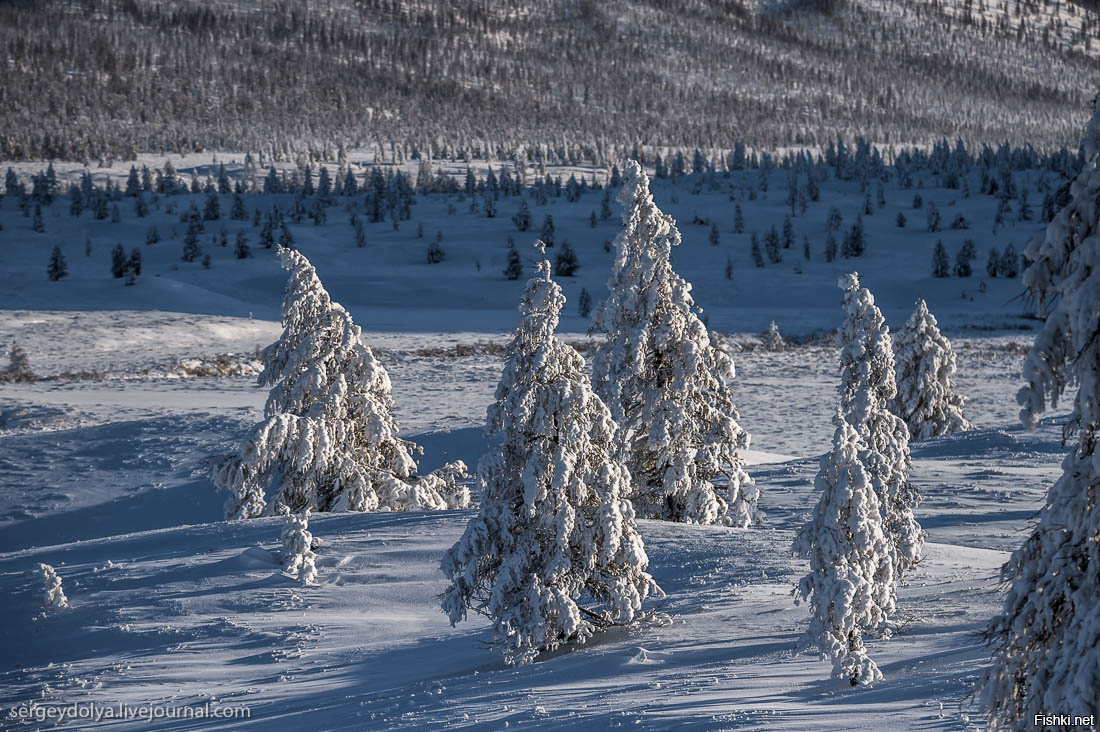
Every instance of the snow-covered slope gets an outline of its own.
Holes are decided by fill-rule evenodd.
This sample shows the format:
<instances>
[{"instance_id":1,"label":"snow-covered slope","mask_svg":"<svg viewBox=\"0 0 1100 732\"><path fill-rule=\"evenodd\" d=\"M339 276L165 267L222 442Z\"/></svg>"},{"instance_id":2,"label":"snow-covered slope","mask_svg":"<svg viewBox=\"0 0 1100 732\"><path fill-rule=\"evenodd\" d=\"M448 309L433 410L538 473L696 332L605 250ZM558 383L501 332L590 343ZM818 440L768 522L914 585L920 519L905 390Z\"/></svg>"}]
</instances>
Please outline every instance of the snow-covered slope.
<instances>
[{"instance_id":1,"label":"snow-covered slope","mask_svg":"<svg viewBox=\"0 0 1100 732\"><path fill-rule=\"evenodd\" d=\"M675 268L688 280L712 330L723 332L760 332L774 320L786 335L820 334L837 326L840 298L834 286L838 275L857 269L892 325L899 328L921 296L946 330L1028 328L1018 279L989 278L984 271L989 252L1013 243L1017 251L1040 231L1041 179L1049 189L1061 185L1060 177L1048 171L1016 171L1017 187L1029 189L1032 219L1021 221L1013 210L994 234L997 199L977 193L977 173L971 174L972 196L958 189L933 187L932 175L921 172L914 188L902 189L895 178L883 184L883 207L875 201L868 216L858 182L831 178L822 184L820 200L792 216L794 246L781 250L782 262L756 268L750 251L753 233L762 240L771 227L781 230L792 207L786 203L787 170L772 171L764 192L759 170L717 175L713 187L700 176L653 180L655 202L676 219L685 241L672 252ZM587 289L596 305L604 298L613 257L608 248L622 227L613 193L608 220L600 217L602 191L593 190L573 202L552 195L542 207L524 195L531 212L531 230L519 233L511 219L520 207L519 197L501 196L495 218L485 218L481 196L432 194L418 196L409 221L365 223L361 197L337 198L324 225L287 223L295 242L315 266L327 288L366 331L479 332L502 333L514 327L521 289L533 266L532 246L547 216L552 216L557 244L569 240L581 264L576 276L560 278L567 299L561 330L584 333L591 321L577 312L580 292ZM198 241L212 266L180 261L187 226L178 217L193 204L202 211L205 195L161 196L144 219L135 215L130 197L119 201L120 223L94 219L90 210L73 219L65 196L43 210L45 233L32 232L33 218L23 216L13 195L0 199L0 238L6 249L0 272L0 308L13 309L168 311L277 319L285 278L274 252L261 247L253 213L294 209L292 195L246 194L247 221L228 220L232 196L221 195L221 220L207 221ZM841 214L838 242L860 216L869 242L864 256L825 262L828 213L835 207ZM940 240L953 260L965 240L974 240L977 255L972 278L933 278L931 255ZM111 277L111 248L141 251L143 270L134 287ZM47 263L52 246L59 245L68 262L69 276L57 282L46 281ZM512 282L503 276L511 236L524 262L525 275ZM358 210L366 234L367 246L357 248L349 210ZM237 260L233 245L238 231L245 231L253 258ZM447 259L428 265L426 251L438 234ZM929 233L926 223L930 204L939 208L943 230ZM214 174L217 166L193 160L181 173ZM246 330L234 351L250 351L261 339ZM734 233L735 205L743 208L744 233ZM6 328L48 327L49 323L24 321ZM161 241L145 245L148 228L156 227ZM76 167L59 165L62 179L71 179ZM709 244L711 224L719 229L718 245ZM950 228L960 214L968 228ZM810 258L803 258L803 238L810 242ZM213 242L224 230L228 247ZM908 219L904 229L896 224L899 212Z\"/></svg>"},{"instance_id":2,"label":"snow-covered slope","mask_svg":"<svg viewBox=\"0 0 1100 732\"><path fill-rule=\"evenodd\" d=\"M576 728L731 729L969 728L969 691L988 656L977 635L998 606L995 571L1026 531L1061 460L1060 426L1050 421L1031 434L1012 426L1019 337L962 340L960 383L979 431L913 444L913 478L926 498L916 514L930 534L926 560L909 574L900 599L901 632L891 641L870 640L869 651L887 677L880 685L856 690L828 678L829 664L791 652L808 619L789 594L806 565L789 556L790 539L813 505L812 478L830 436L827 409L836 385L836 352L826 346L740 352L736 399L757 453L749 469L761 488L766 528L747 530L640 522L653 573L669 597L648 607L666 615L513 669L488 651L489 629L481 619L450 628L438 607L440 557L461 532L470 512L314 516L309 528L324 542L318 550L319 586L305 587L283 575L277 560L281 520L222 523L222 500L205 477L204 458L230 448L259 413L264 394L248 377L47 381L0 386L0 502L9 508L0 519L0 646L8 663L0 673L0 706L96 704L249 707L253 723L268 729L425 729ZM499 356L488 350L456 356L485 336L450 337L448 348L431 353L424 335L380 337L403 428L425 447L422 470L457 457L473 463L486 447L479 425L499 373ZM272 328L255 321L151 314L165 342L136 340L135 352L118 351L119 362L139 363L186 332L213 333L230 321L256 337ZM73 365L97 358L95 344L59 327L29 346ZM43 613L40 561L56 567L72 608ZM110 314L81 313L90 332L107 326ZM224 345L215 335L187 346L208 353ZM195 721L159 720L161 728L194 728ZM229 729L246 725L240 719L218 721Z\"/></svg>"}]
</instances>

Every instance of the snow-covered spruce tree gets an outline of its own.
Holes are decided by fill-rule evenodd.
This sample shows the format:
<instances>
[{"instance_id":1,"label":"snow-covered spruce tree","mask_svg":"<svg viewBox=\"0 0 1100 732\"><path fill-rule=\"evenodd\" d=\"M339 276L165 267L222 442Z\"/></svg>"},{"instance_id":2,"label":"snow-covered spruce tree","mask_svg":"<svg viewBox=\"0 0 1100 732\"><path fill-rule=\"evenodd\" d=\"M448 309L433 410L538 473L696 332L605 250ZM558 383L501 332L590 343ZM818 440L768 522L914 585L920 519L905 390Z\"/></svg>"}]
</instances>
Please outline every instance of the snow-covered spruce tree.
<instances>
[{"instance_id":1,"label":"snow-covered spruce tree","mask_svg":"<svg viewBox=\"0 0 1100 732\"><path fill-rule=\"evenodd\" d=\"M617 251L608 293L596 316L594 327L608 338L597 350L593 362L593 384L619 425L619 457L631 471L634 486L630 496L641 516L696 523L726 523L743 527L758 523L762 517L757 508L759 491L745 471L738 450L748 449L749 435L740 427L729 384L735 374L732 358L713 344L690 295L691 286L671 268L670 252L682 240L672 218L658 209L649 190L649 180L636 161L627 161L620 201L623 206L624 229L616 240Z\"/></svg>"},{"instance_id":2,"label":"snow-covered spruce tree","mask_svg":"<svg viewBox=\"0 0 1100 732\"><path fill-rule=\"evenodd\" d=\"M18 342L13 341L9 348L9 363L7 367L0 371L0 381L6 381L21 382L33 380L35 376L30 366L29 358L26 352Z\"/></svg>"},{"instance_id":3,"label":"snow-covered spruce tree","mask_svg":"<svg viewBox=\"0 0 1100 732\"><path fill-rule=\"evenodd\" d=\"M465 475L465 466L459 461L423 477L414 475L416 464L411 454L420 448L397 437L398 426L393 417L389 376L362 339L361 332L345 309L331 300L306 257L295 251L282 249L283 266L291 272L283 304L283 335L261 353L264 366L258 383L271 387L265 408L265 419L250 432L239 451L214 468L213 482L231 493L225 509L230 519L278 514L284 507L296 513L308 508L318 511L358 511L461 508L469 504L469 490L455 482Z\"/></svg>"},{"instance_id":4,"label":"snow-covered spruce tree","mask_svg":"<svg viewBox=\"0 0 1100 732\"><path fill-rule=\"evenodd\" d=\"M39 568L42 574L44 583L44 594L43 596L44 606L49 609L61 609L68 608L69 604L62 587L62 579L51 565L40 563Z\"/></svg>"},{"instance_id":5,"label":"snow-covered spruce tree","mask_svg":"<svg viewBox=\"0 0 1100 732\"><path fill-rule=\"evenodd\" d=\"M441 596L441 606L453 624L465 619L470 610L492 618L496 641L509 663L523 663L568 641L584 641L600 628L633 620L648 594L661 592L647 572L648 559L635 525L633 506L626 496L630 486L629 470L614 457L616 427L606 406L593 392L583 372L584 358L553 335L565 300L560 287L550 279L550 263L544 259L537 265L537 275L528 282L520 310L524 316L512 339L494 402L487 411L487 433L497 443L479 464L482 504L458 542L445 554L440 568L452 582ZM585 600L600 604L594 607L583 607Z\"/></svg>"},{"instance_id":6,"label":"snow-covered spruce tree","mask_svg":"<svg viewBox=\"0 0 1100 732\"><path fill-rule=\"evenodd\" d=\"M51 252L47 269L47 277L49 281L58 281L68 275L67 264L66 260L59 246L55 246Z\"/></svg>"},{"instance_id":7,"label":"snow-covered spruce tree","mask_svg":"<svg viewBox=\"0 0 1100 732\"><path fill-rule=\"evenodd\" d=\"M835 429L832 451L823 458L814 484L819 496L811 518L798 532L792 547L794 553L810 561L810 573L801 579L795 593L795 601L809 600L811 615L810 625L798 648L817 647L833 664L833 677L848 679L852 685L872 683L882 677L878 667L867 655L862 634L882 627L893 613L895 600L892 554L888 537L884 534L878 496L859 456L867 451L855 429L838 413L834 418Z\"/></svg>"},{"instance_id":8,"label":"snow-covered spruce tree","mask_svg":"<svg viewBox=\"0 0 1100 732\"><path fill-rule=\"evenodd\" d=\"M764 350L769 351L780 351L786 348L787 344L781 333L778 325L772 320L768 330L761 335L761 344Z\"/></svg>"},{"instance_id":9,"label":"snow-covered spruce tree","mask_svg":"<svg viewBox=\"0 0 1100 732\"><path fill-rule=\"evenodd\" d=\"M913 439L922 440L974 428L963 415L964 397L957 392L954 377L956 370L956 360L950 341L940 333L936 319L928 310L924 300L919 298L913 313L894 339L897 395L890 403L891 410L904 420Z\"/></svg>"},{"instance_id":10,"label":"snow-covered spruce tree","mask_svg":"<svg viewBox=\"0 0 1100 732\"><path fill-rule=\"evenodd\" d=\"M317 576L315 562L316 556L312 549L313 535L307 528L311 512L308 508L298 514L290 513L288 509L284 511L287 522L281 535L282 549L281 556L285 572L305 584L315 584Z\"/></svg>"},{"instance_id":11,"label":"snow-covered spruce tree","mask_svg":"<svg viewBox=\"0 0 1100 732\"><path fill-rule=\"evenodd\" d=\"M1078 385L1071 417L1063 432L1067 439L1077 435L1077 443L1063 461L1063 474L1050 489L1036 528L1001 570L1008 587L1002 613L993 620L989 633L994 649L993 663L983 683L982 696L993 729L1030 729L1035 714L1058 710L1080 716L1100 712L1100 542L1100 510L1097 506L1100 482L1097 444L1100 439L1100 326L1096 316L1100 303L1100 97L1084 140L1085 165L1070 187L1071 200L1048 225L1044 236L1029 244L1025 256L1034 263L1025 271L1024 280L1038 304L1051 309L1023 365L1026 384L1018 396L1023 424L1033 428L1048 401L1054 408L1068 384Z\"/></svg>"},{"instance_id":12,"label":"snow-covered spruce tree","mask_svg":"<svg viewBox=\"0 0 1100 732\"><path fill-rule=\"evenodd\" d=\"M883 528L891 542L895 586L905 571L920 560L925 535L912 513L920 501L919 491L906 479L910 467L909 434L904 421L890 410L889 404L896 396L895 369L892 340L887 325L870 292L860 286L858 273L851 273L840 278L838 284L845 293L844 307L848 317L836 336L841 353L840 404L844 418L858 433L865 447L861 459L876 491L883 516Z\"/></svg>"}]
</instances>

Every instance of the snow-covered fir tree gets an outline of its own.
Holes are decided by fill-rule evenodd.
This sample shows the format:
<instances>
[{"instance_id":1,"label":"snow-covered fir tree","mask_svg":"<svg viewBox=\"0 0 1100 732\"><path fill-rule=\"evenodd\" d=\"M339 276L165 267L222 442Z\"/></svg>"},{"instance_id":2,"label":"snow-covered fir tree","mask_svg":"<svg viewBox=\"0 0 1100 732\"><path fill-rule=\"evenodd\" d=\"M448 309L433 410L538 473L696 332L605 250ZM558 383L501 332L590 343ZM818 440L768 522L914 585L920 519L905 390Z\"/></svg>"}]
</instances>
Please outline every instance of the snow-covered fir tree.
<instances>
[{"instance_id":1,"label":"snow-covered fir tree","mask_svg":"<svg viewBox=\"0 0 1100 732\"><path fill-rule=\"evenodd\" d=\"M470 609L493 620L495 643L510 664L530 661L540 652L571 641L582 642L604 627L633 621L647 596L660 591L647 571L648 559L635 525L633 508L626 495L630 488L629 470L614 457L616 426L606 405L594 394L583 372L584 358L553 335L565 300L559 286L550 279L550 263L543 258L526 288L521 307L523 318L509 345L504 369L487 417L487 434L497 442L480 463L481 506L458 542L444 556L441 567L451 583L442 596L442 608L453 624L465 619Z\"/></svg>"},{"instance_id":2,"label":"snow-covered fir tree","mask_svg":"<svg viewBox=\"0 0 1100 732\"><path fill-rule=\"evenodd\" d=\"M55 245L51 253L48 264L47 273L47 277L49 281L58 281L68 275L67 262L59 246Z\"/></svg>"},{"instance_id":3,"label":"snow-covered fir tree","mask_svg":"<svg viewBox=\"0 0 1100 732\"><path fill-rule=\"evenodd\" d=\"M317 574L315 563L316 556L313 550L313 537L307 526L311 512L308 508L297 514L285 510L286 524L281 535L282 551L281 556L285 572L305 584L316 584Z\"/></svg>"},{"instance_id":4,"label":"snow-covered fir tree","mask_svg":"<svg viewBox=\"0 0 1100 732\"><path fill-rule=\"evenodd\" d=\"M890 410L889 405L897 394L892 340L887 325L869 290L860 286L858 273L841 276L838 284L845 293L843 305L848 316L837 334L837 344L841 351L840 407L845 420L855 429L864 445L861 458L877 494L883 517L883 528L891 542L894 582L898 582L905 571L920 561L925 536L912 513L920 501L919 491L907 479L910 466L909 433L904 421Z\"/></svg>"},{"instance_id":5,"label":"snow-covered fir tree","mask_svg":"<svg viewBox=\"0 0 1100 732\"><path fill-rule=\"evenodd\" d=\"M691 286L671 268L671 248L682 241L674 220L655 206L647 177L636 161L627 161L620 201L623 206L624 228L616 240L616 257L607 295L595 318L595 329L606 334L606 341L598 347L593 362L593 384L620 426L620 456L631 471L634 484L631 496L640 515L676 521L699 523L730 523L742 527L760 522L757 487L745 471L738 451L748 449L749 435L740 427L729 384L735 374L732 358L713 344L690 294Z\"/></svg>"},{"instance_id":6,"label":"snow-covered fir tree","mask_svg":"<svg viewBox=\"0 0 1100 732\"><path fill-rule=\"evenodd\" d=\"M819 497L811 518L799 531L793 544L793 553L810 561L810 572L799 581L795 601L809 600L811 621L799 648L817 647L832 662L834 677L848 679L852 685L872 683L882 677L877 665L868 657L863 640L864 631L874 632L885 624L893 614L895 602L892 553L889 540L883 530L880 504L870 477L859 457L867 451L855 429L838 413L834 418L835 429L831 453L823 457L814 485Z\"/></svg>"},{"instance_id":7,"label":"snow-covered fir tree","mask_svg":"<svg viewBox=\"0 0 1100 732\"><path fill-rule=\"evenodd\" d=\"M43 577L44 585L43 604L48 609L64 609L69 607L69 603L62 587L62 578L51 565L40 563L39 569Z\"/></svg>"},{"instance_id":8,"label":"snow-covered fir tree","mask_svg":"<svg viewBox=\"0 0 1100 732\"><path fill-rule=\"evenodd\" d=\"M12 341L8 351L9 361L7 367L0 371L0 381L7 381L22 382L34 379L34 374L30 366L29 358L26 352L18 342Z\"/></svg>"},{"instance_id":9,"label":"snow-covered fir tree","mask_svg":"<svg viewBox=\"0 0 1100 732\"><path fill-rule=\"evenodd\" d=\"M1066 439L1078 438L1063 462L1063 475L1051 486L1035 529L1002 569L1002 578L1008 585L1002 613L993 619L989 634L994 647L993 662L983 684L982 696L992 729L1030 729L1035 715L1061 709L1070 714L1090 714L1100 710L1100 535L1100 508L1096 505L1100 474L1097 445L1100 440L1100 327L1096 315L1100 306L1100 96L1083 142L1085 165L1070 186L1071 201L1052 219L1043 236L1029 244L1024 254L1033 264L1024 272L1024 281L1040 307L1049 309L1044 325L1025 360L1022 372L1027 383L1018 396L1023 424L1033 429L1048 402L1054 408L1068 385L1077 385L1072 414L1063 429Z\"/></svg>"},{"instance_id":10,"label":"snow-covered fir tree","mask_svg":"<svg viewBox=\"0 0 1100 732\"><path fill-rule=\"evenodd\" d=\"M291 272L283 304L283 335L261 353L264 367L258 382L271 388L265 408L265 419L249 433L238 452L221 462L214 470L214 483L231 494L225 508L228 518L244 518L281 512L283 506L296 513L308 508L319 511L358 511L461 508L469 503L468 489L456 483L466 472L460 460L426 476L415 476L414 445L397 437L398 427L392 413L390 378L366 344L348 312L330 298L307 259L297 251L280 251L284 267Z\"/></svg>"},{"instance_id":11,"label":"snow-covered fir tree","mask_svg":"<svg viewBox=\"0 0 1100 732\"><path fill-rule=\"evenodd\" d=\"M787 344L781 333L778 325L773 321L771 321L768 330L761 335L761 343L765 351L779 351L785 349Z\"/></svg>"},{"instance_id":12,"label":"snow-covered fir tree","mask_svg":"<svg viewBox=\"0 0 1100 732\"><path fill-rule=\"evenodd\" d=\"M922 440L973 428L963 414L964 397L958 393L954 380L956 361L950 341L940 332L936 319L928 310L924 300L919 298L913 313L894 339L897 394L890 404L892 411L905 421L911 438Z\"/></svg>"}]
</instances>

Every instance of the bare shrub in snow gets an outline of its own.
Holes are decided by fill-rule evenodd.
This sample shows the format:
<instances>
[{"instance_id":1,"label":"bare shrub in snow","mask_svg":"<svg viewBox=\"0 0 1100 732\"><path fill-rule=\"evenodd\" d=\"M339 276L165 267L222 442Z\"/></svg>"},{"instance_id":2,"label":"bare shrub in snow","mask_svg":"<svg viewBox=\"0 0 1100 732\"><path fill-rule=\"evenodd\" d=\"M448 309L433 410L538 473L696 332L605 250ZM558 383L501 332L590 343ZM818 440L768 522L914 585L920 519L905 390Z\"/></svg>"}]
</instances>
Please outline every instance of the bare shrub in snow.
<instances>
[{"instance_id":1,"label":"bare shrub in snow","mask_svg":"<svg viewBox=\"0 0 1100 732\"><path fill-rule=\"evenodd\" d=\"M858 273L841 276L838 284L845 293L844 306L848 317L837 334L837 344L841 351L840 407L844 418L858 433L863 444L861 459L875 489L883 516L883 528L891 542L895 589L903 573L920 560L925 535L912 513L920 501L919 491L906 479L910 468L909 433L905 423L889 409L889 404L896 396L895 369L892 341L888 327L870 292L860 286Z\"/></svg>"},{"instance_id":2,"label":"bare shrub in snow","mask_svg":"<svg viewBox=\"0 0 1100 732\"><path fill-rule=\"evenodd\" d=\"M607 296L595 318L595 329L607 335L593 357L593 384L619 425L620 457L633 474L632 500L642 516L694 523L728 523L744 527L761 521L757 506L759 491L746 472L738 451L747 449L750 437L737 423L738 416L729 385L735 374L732 358L714 346L690 294L691 286L671 268L670 252L682 239L673 219L658 209L649 190L648 178L636 161L628 161L619 200L623 207L624 228L616 240L617 253Z\"/></svg>"},{"instance_id":3,"label":"bare shrub in snow","mask_svg":"<svg viewBox=\"0 0 1100 732\"><path fill-rule=\"evenodd\" d=\"M288 510L357 511L460 508L468 504L468 491L455 483L466 471L459 461L427 476L415 476L416 463L411 455L420 448L396 436L399 428L393 416L389 375L376 360L347 311L329 297L308 260L299 252L283 249L281 253L284 267L292 271L283 304L284 331L280 339L262 351L264 366L258 383L272 387L265 408L265 419L250 432L237 454L221 461L212 474L215 484L231 492L226 505L227 518L246 518Z\"/></svg>"},{"instance_id":4,"label":"bare shrub in snow","mask_svg":"<svg viewBox=\"0 0 1100 732\"><path fill-rule=\"evenodd\" d=\"M313 537L308 528L308 523L311 512L308 508L298 514L285 511L287 522L281 535L282 547L282 559L285 572L306 584L315 584L317 575L315 563L315 555L312 549Z\"/></svg>"},{"instance_id":5,"label":"bare shrub in snow","mask_svg":"<svg viewBox=\"0 0 1100 732\"><path fill-rule=\"evenodd\" d=\"M870 477L859 456L867 451L855 429L838 413L834 418L835 429L832 451L823 458L814 484L820 496L811 518L799 531L793 545L793 553L810 561L810 573L801 579L795 592L796 600L810 600L811 621L799 648L817 647L833 664L833 677L848 679L852 685L873 683L883 677L877 666L867 655L862 634L882 627L893 613L895 601L892 552L889 539L883 532L880 505Z\"/></svg>"},{"instance_id":6,"label":"bare shrub in snow","mask_svg":"<svg viewBox=\"0 0 1100 732\"><path fill-rule=\"evenodd\" d=\"M1023 374L1028 384L1018 393L1023 424L1033 428L1048 399L1053 407L1069 383L1078 385L1072 413L1063 430L1067 440L1077 435L1077 443L1063 461L1063 474L1050 488L1036 527L1002 569L1002 578L1008 586L1002 613L994 618L988 634L994 647L993 662L984 680L982 695L992 729L1022 729L1031 727L1034 715L1060 709L1073 714L1088 714L1100 709L1100 590L1097 579L1100 566L1100 511L1097 507L1100 466L1095 452L1100 434L1100 325L1096 316L1100 305L1100 97L1084 138L1085 166L1070 186L1071 201L1050 223L1043 237L1029 244L1025 256L1033 262L1023 278L1041 308L1051 309L1025 360Z\"/></svg>"},{"instance_id":7,"label":"bare shrub in snow","mask_svg":"<svg viewBox=\"0 0 1100 732\"><path fill-rule=\"evenodd\" d=\"M957 392L954 377L956 370L956 358L950 342L940 331L935 317L929 312L924 299L919 299L913 313L894 339L897 395L890 403L892 411L905 421L911 437L917 439L926 439L974 428L962 414L966 399Z\"/></svg>"},{"instance_id":8,"label":"bare shrub in snow","mask_svg":"<svg viewBox=\"0 0 1100 732\"><path fill-rule=\"evenodd\" d=\"M598 630L612 624L633 621L649 593L660 591L647 571L648 559L634 521L634 510L626 495L630 487L629 470L614 457L616 428L608 409L592 390L583 372L584 358L553 336L565 299L559 286L550 279L550 263L544 259L538 265L538 275L528 282L521 307L523 318L510 343L506 363L487 417L487 433L498 443L479 463L482 503L460 539L445 555L440 567L451 582L440 601L453 626L472 610L492 618L496 643L510 663L523 663L568 641L583 642ZM601 610L581 606L585 599L604 605Z\"/></svg>"},{"instance_id":9,"label":"bare shrub in snow","mask_svg":"<svg viewBox=\"0 0 1100 732\"><path fill-rule=\"evenodd\" d=\"M58 575L53 567L43 563L39 563L39 569L42 573L44 582L44 606L48 609L63 609L70 606L62 588L62 578Z\"/></svg>"}]
</instances>

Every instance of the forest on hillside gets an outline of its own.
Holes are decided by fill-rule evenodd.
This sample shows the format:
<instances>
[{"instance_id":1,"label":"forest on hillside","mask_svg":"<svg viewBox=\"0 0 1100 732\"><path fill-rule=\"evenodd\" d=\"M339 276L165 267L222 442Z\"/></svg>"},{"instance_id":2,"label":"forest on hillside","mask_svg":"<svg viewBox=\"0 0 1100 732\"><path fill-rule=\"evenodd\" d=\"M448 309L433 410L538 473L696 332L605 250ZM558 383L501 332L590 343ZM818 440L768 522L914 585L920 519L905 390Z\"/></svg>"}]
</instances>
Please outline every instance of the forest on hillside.
<instances>
[{"instance_id":1,"label":"forest on hillside","mask_svg":"<svg viewBox=\"0 0 1100 732\"><path fill-rule=\"evenodd\" d=\"M7 69L0 91L0 159L132 160L139 152L260 151L279 157L315 151L331 160L335 150L372 148L391 158L424 149L436 158L504 158L530 143L563 146L578 160L604 162L624 147L730 149L736 140L758 148L817 145L838 135L884 143L922 143L959 137L973 143L1028 142L1041 149L1075 144L1088 103L1100 82L1100 19L1095 8L1052 0L719 0L522 1L516 0L319 0L305 4L283 0L191 1L173 0L28 0L0 5L0 47Z\"/></svg>"}]
</instances>

